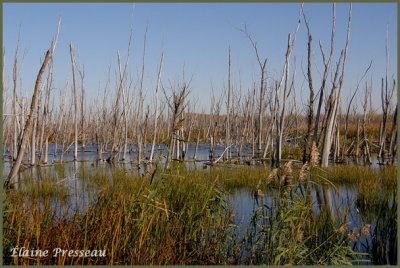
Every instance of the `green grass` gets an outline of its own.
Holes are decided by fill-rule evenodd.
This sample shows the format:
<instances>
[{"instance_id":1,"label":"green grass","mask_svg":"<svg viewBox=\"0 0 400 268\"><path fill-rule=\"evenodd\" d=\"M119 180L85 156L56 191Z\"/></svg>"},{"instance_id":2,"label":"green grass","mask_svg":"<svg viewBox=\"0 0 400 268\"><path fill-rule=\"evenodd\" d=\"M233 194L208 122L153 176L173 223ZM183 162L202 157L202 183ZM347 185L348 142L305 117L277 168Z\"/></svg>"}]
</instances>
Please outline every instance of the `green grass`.
<instances>
[{"instance_id":1,"label":"green grass","mask_svg":"<svg viewBox=\"0 0 400 268\"><path fill-rule=\"evenodd\" d=\"M397 167L393 165L391 166L383 166L379 168L374 168L367 166L343 165L338 165L329 168L323 169L318 168L313 174L318 182L318 176L322 176L334 183L344 183L360 185L365 184L378 183L386 189L393 189L397 188Z\"/></svg>"}]
</instances>

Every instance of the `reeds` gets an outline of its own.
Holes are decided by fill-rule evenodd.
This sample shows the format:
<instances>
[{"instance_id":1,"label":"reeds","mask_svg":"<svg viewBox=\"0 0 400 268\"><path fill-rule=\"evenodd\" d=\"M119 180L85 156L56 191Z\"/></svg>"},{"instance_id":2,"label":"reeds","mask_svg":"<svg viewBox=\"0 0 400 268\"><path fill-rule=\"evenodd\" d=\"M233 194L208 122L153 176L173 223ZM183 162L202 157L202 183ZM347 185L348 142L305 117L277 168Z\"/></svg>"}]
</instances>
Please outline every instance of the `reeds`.
<instances>
[{"instance_id":1,"label":"reeds","mask_svg":"<svg viewBox=\"0 0 400 268\"><path fill-rule=\"evenodd\" d=\"M81 168L78 176L86 176L82 182L85 188L93 193L83 209L73 210L74 201L55 190L56 185L49 180L43 180L39 189L32 185L29 191L36 193L27 195L28 188L3 193L3 252L5 264L144 264L148 265L183 264L310 264L350 264L358 260L358 256L351 247L352 240L361 238L357 235L365 234L367 230L349 230L342 226L346 222L346 215L338 215L334 222L321 207L317 214L309 189L314 182L304 179L315 171L306 164L299 170L289 162L282 168L267 171L262 168L242 168L214 167L209 170L188 170L183 163L172 163L168 169L157 167L142 178L138 177L132 171L115 169L111 171L99 169L95 174ZM227 190L244 187L258 191L262 193L254 198L264 200L271 197L273 201L267 205L262 201L251 214L252 219L245 235L240 237L238 222L227 200ZM55 248L87 250L106 250L106 257L75 257L61 256L45 258L34 258L10 257L10 249L21 246L51 251Z\"/></svg>"}]
</instances>

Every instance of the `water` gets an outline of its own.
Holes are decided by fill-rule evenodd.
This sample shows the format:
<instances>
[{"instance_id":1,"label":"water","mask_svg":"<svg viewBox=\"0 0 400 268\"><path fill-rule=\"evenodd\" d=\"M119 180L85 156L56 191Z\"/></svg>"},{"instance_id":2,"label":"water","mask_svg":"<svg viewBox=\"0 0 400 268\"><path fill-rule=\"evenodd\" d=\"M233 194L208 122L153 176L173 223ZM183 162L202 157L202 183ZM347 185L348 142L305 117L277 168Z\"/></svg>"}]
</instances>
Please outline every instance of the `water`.
<instances>
[{"instance_id":1,"label":"water","mask_svg":"<svg viewBox=\"0 0 400 268\"><path fill-rule=\"evenodd\" d=\"M358 264L371 264L371 256L369 254L371 249L372 237L377 230L377 225L378 215L373 214L358 207L356 201L360 190L356 186L348 185L340 185L335 188L327 187L332 196L332 202L334 213L341 223L351 222L348 228L351 231L356 228L359 233L366 224L370 224L369 235L359 237L356 242L352 242L351 246L359 252L366 253L361 258L364 262ZM260 209L265 208L273 208L278 200L278 194L276 189L264 189L262 197L255 195L255 191L245 188L235 189L228 194L228 201L235 215L234 222L238 227L236 234L237 238L243 238L251 228L254 228L252 223L253 217L258 212L260 215ZM316 188L313 187L310 194L313 205L312 209L315 215L318 215L320 210L316 194ZM257 222L258 226L256 232L261 232L264 218L260 218ZM398 202L389 196L388 207L391 207L393 202ZM264 211L262 215L268 216L268 212ZM387 209L384 204L381 208L383 210ZM387 238L386 244L389 244L389 238Z\"/></svg>"}]
</instances>

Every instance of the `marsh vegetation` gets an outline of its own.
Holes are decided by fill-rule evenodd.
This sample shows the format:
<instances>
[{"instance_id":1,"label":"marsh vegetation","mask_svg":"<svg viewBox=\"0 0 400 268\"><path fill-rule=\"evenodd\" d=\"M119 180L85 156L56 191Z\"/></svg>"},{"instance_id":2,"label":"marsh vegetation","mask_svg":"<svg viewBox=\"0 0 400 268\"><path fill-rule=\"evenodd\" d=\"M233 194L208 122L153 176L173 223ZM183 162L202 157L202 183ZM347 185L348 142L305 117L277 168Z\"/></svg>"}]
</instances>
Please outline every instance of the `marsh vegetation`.
<instances>
[{"instance_id":1,"label":"marsh vegetation","mask_svg":"<svg viewBox=\"0 0 400 268\"><path fill-rule=\"evenodd\" d=\"M365 66L361 77L343 109L342 90L350 31L352 8L350 4L348 15L346 41L334 59L335 7L333 3L330 52L326 54L320 42L323 68L320 81L312 77L311 30L302 4L294 33L288 34L287 50L279 76L266 78L268 59L260 57L257 43L246 27L236 29L249 40L260 68L259 81L247 90L234 86L231 77L231 49L226 50L229 56L227 88L211 91L209 111L199 112L200 103L191 98L191 80L184 75L167 86L161 82L164 54L161 50L155 89L147 89L144 84L147 27L140 73L136 79L127 72L134 37L131 27L125 59L117 52L116 85L111 85L109 67L107 81L96 97L89 99L85 93L85 67L79 60L73 42L69 43L69 59L73 81L66 80L64 88L58 96L52 93L53 60L61 22L60 18L57 31L42 61L31 99L17 93L19 52L18 44L15 52L12 85L3 84L3 241L4 264L129 264L133 265L196 264L262 264L285 265L310 264L397 264L397 103L394 109L393 100L397 92L395 80L390 81L387 69L379 89L375 89L365 78L371 66ZM308 103L300 108L295 96L296 58L290 58L299 28L305 23L308 41L306 82L309 92ZM106 250L106 257L59 256L55 257L14 257L9 253L16 248L51 250L56 248L78 250ZM382 112L371 109L371 90L381 90ZM155 98L147 105L144 96L151 91ZM353 101L355 95L361 96L360 110Z\"/></svg>"}]
</instances>

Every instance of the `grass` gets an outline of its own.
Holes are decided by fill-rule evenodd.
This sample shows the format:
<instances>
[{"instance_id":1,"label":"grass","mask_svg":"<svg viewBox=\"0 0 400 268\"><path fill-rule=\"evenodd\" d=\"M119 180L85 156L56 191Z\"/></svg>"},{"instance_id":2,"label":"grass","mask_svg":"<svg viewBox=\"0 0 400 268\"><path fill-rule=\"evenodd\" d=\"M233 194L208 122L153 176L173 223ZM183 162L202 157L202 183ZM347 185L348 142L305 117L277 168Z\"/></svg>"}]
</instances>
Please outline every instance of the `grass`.
<instances>
[{"instance_id":1,"label":"grass","mask_svg":"<svg viewBox=\"0 0 400 268\"><path fill-rule=\"evenodd\" d=\"M363 184L372 184L376 183L381 185L385 189L393 189L397 188L397 167L393 165L391 166L383 166L379 168L374 168L367 166L343 165L337 165L332 167L324 169L318 169L315 173L315 177L322 176L326 177L330 181L334 183L339 183L356 184L360 186Z\"/></svg>"},{"instance_id":2,"label":"grass","mask_svg":"<svg viewBox=\"0 0 400 268\"><path fill-rule=\"evenodd\" d=\"M340 226L346 221L341 214L334 220L322 209L317 214L313 208L309 180L299 180L298 169L292 171L286 167L281 169L214 167L208 170L188 170L183 163L173 162L168 170L163 170L159 162L151 172L140 178L131 170L119 169L90 171L82 168L78 170L79 176L86 176L81 182L94 193L85 210L75 211L70 209L73 205L72 199L64 198L63 190L50 180L43 179L39 189L34 183L24 189L3 192L3 247L4 263L20 265L33 264L108 264L154 265L177 264L182 265L205 264L351 264L359 258L350 246L352 241L348 233L340 232ZM274 204L267 206L261 204L251 215L251 219L244 236L237 235L240 229L235 220L234 213L227 200L227 191L244 187L252 190L259 195L255 198L263 198L263 190L273 187ZM55 248L84 250L91 249L106 250L106 258L61 257L33 258L10 257L10 250L16 246L50 251ZM311 174L322 172L312 167ZM386 170L387 174L393 174L392 170Z\"/></svg>"}]
</instances>

